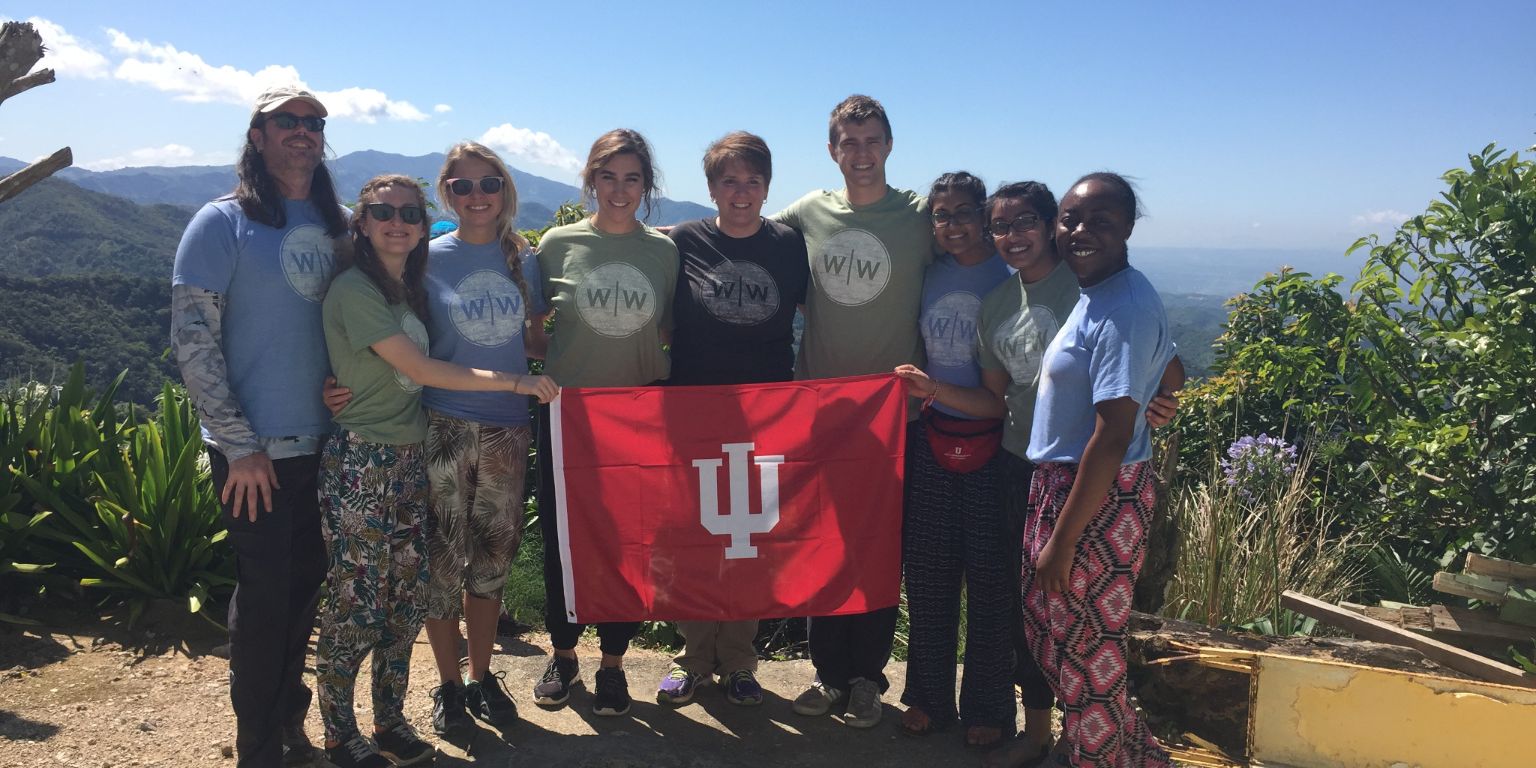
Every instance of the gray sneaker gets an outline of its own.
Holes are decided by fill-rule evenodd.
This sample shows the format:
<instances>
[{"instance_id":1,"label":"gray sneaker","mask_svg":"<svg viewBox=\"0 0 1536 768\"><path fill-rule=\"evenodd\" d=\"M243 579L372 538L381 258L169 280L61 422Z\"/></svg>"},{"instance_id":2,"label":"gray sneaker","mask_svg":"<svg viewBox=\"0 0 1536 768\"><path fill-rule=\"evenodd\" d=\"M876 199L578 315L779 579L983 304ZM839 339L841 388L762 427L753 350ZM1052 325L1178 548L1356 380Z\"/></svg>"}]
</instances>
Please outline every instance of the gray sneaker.
<instances>
[{"instance_id":1,"label":"gray sneaker","mask_svg":"<svg viewBox=\"0 0 1536 768\"><path fill-rule=\"evenodd\" d=\"M810 687L796 698L792 704L793 711L798 714L810 716L826 715L836 705L842 702L846 697L846 693L839 689L827 686L818 679L812 682Z\"/></svg>"},{"instance_id":2,"label":"gray sneaker","mask_svg":"<svg viewBox=\"0 0 1536 768\"><path fill-rule=\"evenodd\" d=\"M865 679L859 678L851 681L851 689L844 719L846 725L856 728L871 728L880 721L883 711L878 683Z\"/></svg>"}]
</instances>

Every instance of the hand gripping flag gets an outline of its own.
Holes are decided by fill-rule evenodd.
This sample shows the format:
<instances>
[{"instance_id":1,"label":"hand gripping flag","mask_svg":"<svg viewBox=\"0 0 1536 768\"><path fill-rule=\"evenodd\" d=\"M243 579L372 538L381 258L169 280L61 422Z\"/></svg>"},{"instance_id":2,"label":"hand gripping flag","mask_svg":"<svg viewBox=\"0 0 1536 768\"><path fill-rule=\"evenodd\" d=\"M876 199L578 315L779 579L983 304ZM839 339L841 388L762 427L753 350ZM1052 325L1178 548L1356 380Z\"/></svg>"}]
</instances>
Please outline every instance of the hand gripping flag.
<instances>
[{"instance_id":1,"label":"hand gripping flag","mask_svg":"<svg viewBox=\"0 0 1536 768\"><path fill-rule=\"evenodd\" d=\"M883 374L836 379L726 386L564 389L551 408L559 543L568 620L583 623L656 619L718 621L786 616L858 613L898 603L906 400L895 376Z\"/></svg>"}]
</instances>

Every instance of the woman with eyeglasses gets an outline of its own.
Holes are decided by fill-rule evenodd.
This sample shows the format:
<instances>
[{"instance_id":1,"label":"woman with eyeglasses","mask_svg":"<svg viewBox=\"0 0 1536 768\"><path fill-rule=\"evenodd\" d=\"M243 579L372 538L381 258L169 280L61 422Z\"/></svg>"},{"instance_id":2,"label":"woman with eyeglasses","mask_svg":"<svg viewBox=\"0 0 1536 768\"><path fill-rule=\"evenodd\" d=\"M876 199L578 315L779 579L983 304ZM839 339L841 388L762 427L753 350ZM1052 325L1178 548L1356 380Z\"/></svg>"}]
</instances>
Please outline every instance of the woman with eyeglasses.
<instances>
[{"instance_id":1,"label":"woman with eyeglasses","mask_svg":"<svg viewBox=\"0 0 1536 768\"><path fill-rule=\"evenodd\" d=\"M928 199L935 241L946 251L926 269L919 320L928 364L926 372L908 364L896 368L911 395L925 399L920 421L908 431L906 491L903 527L903 560L910 624L907 676L903 694L902 733L915 736L946 729L958 718L966 727L965 742L972 747L992 746L1016 730L1010 678L1009 595L1013 590L1017 562L1011 559L997 487L1003 402L983 386L977 360L976 324L983 297L1010 275L984 230L986 191L983 181L964 171L944 174L933 182ZM967 598L966 651L957 712L954 674L962 585Z\"/></svg>"},{"instance_id":2,"label":"woman with eyeglasses","mask_svg":"<svg viewBox=\"0 0 1536 768\"><path fill-rule=\"evenodd\" d=\"M599 137L592 146L582 172L583 200L595 204L595 213L582 221L554 228L544 235L537 251L544 297L554 309L552 334L544 370L569 387L634 387L658 383L670 375L670 359L664 347L671 333L673 297L679 268L677 248L667 236L642 223L641 209L649 216L659 187L650 145L637 131L618 128ZM571 622L565 607L550 429L539 430L539 519L545 555L546 623L553 651L544 675L534 688L535 701L543 707L564 706L580 672L575 647L585 625ZM598 623L597 629L601 655L591 710L598 716L620 716L630 711L631 699L622 662L639 622ZM539 409L547 424L548 408Z\"/></svg>"},{"instance_id":3,"label":"woman with eyeglasses","mask_svg":"<svg viewBox=\"0 0 1536 768\"><path fill-rule=\"evenodd\" d=\"M1095 172L1076 181L1062 199L1054 228L1056 247L1076 278L1082 293L1043 352L1027 454L1034 464L1021 579L1024 630L1029 644L1064 710L1062 737L1054 756L1059 764L1075 766L1167 766L1171 762L1130 702L1126 631L1156 495L1146 412L1158 393L1183 384L1162 302L1149 280L1129 264L1127 243L1139 212L1135 191L1121 175Z\"/></svg>"},{"instance_id":4,"label":"woman with eyeglasses","mask_svg":"<svg viewBox=\"0 0 1536 768\"><path fill-rule=\"evenodd\" d=\"M427 518L426 419L421 407L422 387L535 395L544 403L559 394L551 378L462 367L428 357L428 336L423 320L431 319L425 283L428 220L423 192L406 176L377 176L363 185L351 226L354 266L335 277L323 303L323 322L331 368L351 397L335 416L337 427L322 454L320 492L329 562L326 608L321 617L315 669L329 762L339 768L386 768L392 764L413 765L430 760L436 751L418 736L402 714L408 684L410 650L426 616L429 569L423 528ZM356 676L367 654L372 653L373 740L363 737L358 728L352 701Z\"/></svg>"}]
</instances>

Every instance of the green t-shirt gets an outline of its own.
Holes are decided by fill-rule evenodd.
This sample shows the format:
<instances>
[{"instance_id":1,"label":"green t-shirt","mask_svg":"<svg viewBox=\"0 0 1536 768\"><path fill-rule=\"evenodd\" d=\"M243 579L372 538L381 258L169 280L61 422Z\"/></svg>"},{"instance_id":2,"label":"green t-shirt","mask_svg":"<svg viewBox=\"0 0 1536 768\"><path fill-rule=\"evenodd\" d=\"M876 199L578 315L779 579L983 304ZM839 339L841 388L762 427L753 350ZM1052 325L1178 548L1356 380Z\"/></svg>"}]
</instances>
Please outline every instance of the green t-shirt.
<instances>
[{"instance_id":1,"label":"green t-shirt","mask_svg":"<svg viewBox=\"0 0 1536 768\"><path fill-rule=\"evenodd\" d=\"M1002 370L1009 374L1009 382L1003 395L1008 411L1001 445L1019 458L1027 456L1041 363L1044 352L1077 302L1080 293L1076 275L1062 262L1042 280L1025 286L1015 275L991 291L983 300L978 319L978 363L983 370Z\"/></svg>"},{"instance_id":2,"label":"green t-shirt","mask_svg":"<svg viewBox=\"0 0 1536 768\"><path fill-rule=\"evenodd\" d=\"M544 370L560 386L593 387L640 386L670 376L670 360L662 346L661 333L672 328L671 312L679 265L678 252L671 239L646 225L622 236L602 233L588 220L552 229L542 237L537 256L542 274L542 293L554 312L553 329Z\"/></svg>"},{"instance_id":3,"label":"green t-shirt","mask_svg":"<svg viewBox=\"0 0 1536 768\"><path fill-rule=\"evenodd\" d=\"M922 352L919 319L924 272L935 256L926 200L911 191L889 188L881 201L865 206L851 206L844 191L815 191L804 196L773 217L804 234L810 261L811 283L806 306L806 325L796 366L797 379L823 378L889 372L902 363L921 364Z\"/></svg>"},{"instance_id":4,"label":"green t-shirt","mask_svg":"<svg viewBox=\"0 0 1536 768\"><path fill-rule=\"evenodd\" d=\"M428 331L405 303L389 305L382 293L369 278L355 267L336 276L323 302L323 325L331 368L340 386L352 389L351 399L335 420L339 425L369 441L390 444L409 444L423 441L426 436L426 419L421 407L421 385L396 370L371 349L372 344L402 333L412 340L425 355L429 351Z\"/></svg>"}]
</instances>

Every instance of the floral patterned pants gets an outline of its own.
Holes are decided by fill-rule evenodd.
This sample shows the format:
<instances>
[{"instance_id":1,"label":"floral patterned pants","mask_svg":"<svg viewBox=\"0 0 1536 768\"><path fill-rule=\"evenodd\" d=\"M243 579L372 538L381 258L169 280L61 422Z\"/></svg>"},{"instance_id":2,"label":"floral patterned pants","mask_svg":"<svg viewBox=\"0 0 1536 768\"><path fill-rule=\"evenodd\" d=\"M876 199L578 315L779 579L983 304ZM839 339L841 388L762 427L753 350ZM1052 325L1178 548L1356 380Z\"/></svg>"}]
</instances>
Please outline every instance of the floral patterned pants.
<instances>
[{"instance_id":1,"label":"floral patterned pants","mask_svg":"<svg viewBox=\"0 0 1536 768\"><path fill-rule=\"evenodd\" d=\"M1135 583L1145 558L1146 536L1156 498L1152 473L1145 462L1123 466L1097 512L1082 533L1075 550L1066 593L1046 593L1035 586L1034 564L1049 540L1077 476L1077 464L1043 463L1036 468L1030 488L1031 511L1023 536L1024 554L1021 581L1024 628L1030 647L1064 709L1063 737L1067 765L1109 768L1158 768L1172 764L1130 701L1125 629L1132 609Z\"/></svg>"},{"instance_id":2,"label":"floral patterned pants","mask_svg":"<svg viewBox=\"0 0 1536 768\"><path fill-rule=\"evenodd\" d=\"M353 701L356 678L364 657L372 652L373 723L386 729L404 720L403 701L408 685L411 647L425 619L426 591L429 577L423 527L428 509L426 473L421 446L373 443L341 429L327 441L321 464L320 500L329 564L316 656L317 687L326 740L345 741L358 731Z\"/></svg>"}]
</instances>

